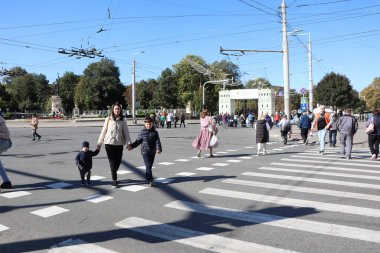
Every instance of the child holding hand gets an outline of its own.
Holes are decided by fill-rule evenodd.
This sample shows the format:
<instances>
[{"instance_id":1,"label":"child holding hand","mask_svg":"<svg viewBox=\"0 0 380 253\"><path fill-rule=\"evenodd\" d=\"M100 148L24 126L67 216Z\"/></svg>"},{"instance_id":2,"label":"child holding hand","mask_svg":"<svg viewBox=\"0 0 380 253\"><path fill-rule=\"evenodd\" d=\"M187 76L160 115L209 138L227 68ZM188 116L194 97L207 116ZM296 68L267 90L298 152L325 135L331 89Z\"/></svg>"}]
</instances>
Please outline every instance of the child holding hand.
<instances>
[{"instance_id":1,"label":"child holding hand","mask_svg":"<svg viewBox=\"0 0 380 253\"><path fill-rule=\"evenodd\" d=\"M85 175L86 177L86 182L89 187L91 184L90 179L91 175L92 163L92 157L98 155L98 154L100 150L98 148L94 151L89 150L89 142L85 141L82 144L82 148L80 152L76 155L75 162L78 168L80 174L81 180L81 185L84 186L85 184Z\"/></svg>"},{"instance_id":2,"label":"child holding hand","mask_svg":"<svg viewBox=\"0 0 380 253\"><path fill-rule=\"evenodd\" d=\"M160 154L162 152L162 148L160 140L158 133L153 125L153 119L150 117L146 117L144 121L144 128L140 132L135 142L131 144L131 149L135 148L141 144L141 151L146 169L145 175L147 183L149 183L151 187L154 187L155 185L152 174L152 168L155 157L156 154Z\"/></svg>"}]
</instances>

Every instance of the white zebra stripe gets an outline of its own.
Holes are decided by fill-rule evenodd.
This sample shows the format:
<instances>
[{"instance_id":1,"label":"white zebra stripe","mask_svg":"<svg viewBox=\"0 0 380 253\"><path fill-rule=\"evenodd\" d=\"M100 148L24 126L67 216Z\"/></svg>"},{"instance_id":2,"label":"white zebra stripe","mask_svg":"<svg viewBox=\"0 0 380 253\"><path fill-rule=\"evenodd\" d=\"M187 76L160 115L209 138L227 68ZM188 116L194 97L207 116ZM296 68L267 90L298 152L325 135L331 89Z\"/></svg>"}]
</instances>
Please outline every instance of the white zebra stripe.
<instances>
[{"instance_id":1,"label":"white zebra stripe","mask_svg":"<svg viewBox=\"0 0 380 253\"><path fill-rule=\"evenodd\" d=\"M259 182L243 180L233 179L227 179L221 182L227 183L248 186L265 188L282 190L316 194L326 195L339 197L346 198L350 198L366 200L375 201L380 202L380 196L376 195L365 194L352 192L340 191L324 189L307 187L279 184Z\"/></svg>"},{"instance_id":2,"label":"white zebra stripe","mask_svg":"<svg viewBox=\"0 0 380 253\"><path fill-rule=\"evenodd\" d=\"M184 201L174 201L164 206L167 207L187 211L200 213L208 215L221 217L229 219L240 220L253 223L285 228L290 229L320 234L347 238L379 243L380 243L380 231L371 230L353 227L327 223L285 217L254 212L248 212L240 210L220 207Z\"/></svg>"},{"instance_id":3,"label":"white zebra stripe","mask_svg":"<svg viewBox=\"0 0 380 253\"><path fill-rule=\"evenodd\" d=\"M339 177L356 178L372 180L380 180L380 177L378 176L373 176L354 174L337 173L331 172L324 172L309 170L288 169L284 168L280 168L276 167L277 168L269 167L260 167L259 170L265 170L276 171L285 172L298 173L311 174L320 175L335 176Z\"/></svg>"},{"instance_id":4,"label":"white zebra stripe","mask_svg":"<svg viewBox=\"0 0 380 253\"><path fill-rule=\"evenodd\" d=\"M114 224L118 227L124 228L141 233L171 241L191 246L200 249L223 253L250 253L254 252L267 253L296 253L298 252L253 243L211 234L204 233L199 231L192 230L162 223L136 217L131 217Z\"/></svg>"},{"instance_id":5,"label":"white zebra stripe","mask_svg":"<svg viewBox=\"0 0 380 253\"><path fill-rule=\"evenodd\" d=\"M330 211L335 212L366 216L373 217L380 217L380 211L377 209L367 208L355 206L344 205L314 201L297 199L278 197L280 196L272 196L256 194L244 192L227 190L220 189L214 188L207 188L200 191L200 193L233 198L249 200L260 202L273 203L280 205L286 205L302 207L310 208L314 208L318 210Z\"/></svg>"},{"instance_id":6,"label":"white zebra stripe","mask_svg":"<svg viewBox=\"0 0 380 253\"><path fill-rule=\"evenodd\" d=\"M297 159L283 158L280 160L285 161L290 161L300 163L302 162L307 163L320 163L325 164L328 162L324 161L310 160ZM351 159L349 162L335 162L333 161L327 163L329 164L339 165L352 166L359 166L356 164L351 163ZM379 168L379 164L363 164L363 163L359 165L362 167L368 167Z\"/></svg>"},{"instance_id":7,"label":"white zebra stripe","mask_svg":"<svg viewBox=\"0 0 380 253\"><path fill-rule=\"evenodd\" d=\"M260 177L263 177L281 179L300 181L318 183L330 184L337 185L362 188L376 189L380 189L380 185L376 184L359 183L355 182L345 181L333 180L325 179L311 178L292 176L278 175L274 174L258 173L250 172L246 172L241 175Z\"/></svg>"},{"instance_id":8,"label":"white zebra stripe","mask_svg":"<svg viewBox=\"0 0 380 253\"><path fill-rule=\"evenodd\" d=\"M312 165L312 168L324 169L329 170L336 170L343 171L347 172L348 171L364 173L369 173L380 174L380 171L370 170L361 169L347 168L338 167L330 166L316 165ZM283 166L294 167L303 167L310 168L311 165L307 164L298 164L284 163L280 163L274 162L270 164L273 165Z\"/></svg>"}]
</instances>

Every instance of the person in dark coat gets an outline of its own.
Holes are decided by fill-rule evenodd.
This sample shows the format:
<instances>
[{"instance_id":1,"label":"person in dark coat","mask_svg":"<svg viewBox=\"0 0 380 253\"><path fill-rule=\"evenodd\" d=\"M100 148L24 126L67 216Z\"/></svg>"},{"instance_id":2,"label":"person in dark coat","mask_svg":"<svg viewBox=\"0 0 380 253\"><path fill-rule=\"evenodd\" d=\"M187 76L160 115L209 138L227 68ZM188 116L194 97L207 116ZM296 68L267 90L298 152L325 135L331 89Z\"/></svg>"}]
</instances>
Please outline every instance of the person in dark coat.
<instances>
[{"instance_id":1,"label":"person in dark coat","mask_svg":"<svg viewBox=\"0 0 380 253\"><path fill-rule=\"evenodd\" d=\"M100 150L98 148L94 151L89 150L89 142L85 141L82 144L82 148L80 152L76 155L75 162L78 168L80 174L81 180L81 185L84 186L85 184L85 177L86 175L87 182L86 182L89 187L91 183L90 181L92 165L92 157L98 155L98 154Z\"/></svg>"},{"instance_id":2,"label":"person in dark coat","mask_svg":"<svg viewBox=\"0 0 380 253\"><path fill-rule=\"evenodd\" d=\"M312 122L309 116L306 111L304 111L302 116L301 116L299 121L299 125L298 125L301 131L301 137L303 140L303 144L307 145L308 143L308 135L309 131L311 128L311 124Z\"/></svg>"},{"instance_id":3,"label":"person in dark coat","mask_svg":"<svg viewBox=\"0 0 380 253\"><path fill-rule=\"evenodd\" d=\"M371 160L377 160L378 158L379 153L380 135L380 107L373 112L373 116L370 118L368 120L365 124L366 129L372 122L374 125L374 130L372 133L368 134L368 143L372 156L371 155Z\"/></svg>"},{"instance_id":4,"label":"person in dark coat","mask_svg":"<svg viewBox=\"0 0 380 253\"><path fill-rule=\"evenodd\" d=\"M144 121L144 128L140 132L135 142L131 143L131 149L135 148L141 144L141 151L146 169L145 175L147 183L149 183L152 187L156 185L153 179L152 170L153 165L156 154L160 154L162 152L162 148L160 140L158 133L153 125L153 119L147 116Z\"/></svg>"},{"instance_id":5,"label":"person in dark coat","mask_svg":"<svg viewBox=\"0 0 380 253\"><path fill-rule=\"evenodd\" d=\"M269 134L270 126L263 115L261 115L256 123L256 137L257 149L257 153L258 157L260 154L267 154L266 149L266 142L270 141L269 140Z\"/></svg>"}]
</instances>

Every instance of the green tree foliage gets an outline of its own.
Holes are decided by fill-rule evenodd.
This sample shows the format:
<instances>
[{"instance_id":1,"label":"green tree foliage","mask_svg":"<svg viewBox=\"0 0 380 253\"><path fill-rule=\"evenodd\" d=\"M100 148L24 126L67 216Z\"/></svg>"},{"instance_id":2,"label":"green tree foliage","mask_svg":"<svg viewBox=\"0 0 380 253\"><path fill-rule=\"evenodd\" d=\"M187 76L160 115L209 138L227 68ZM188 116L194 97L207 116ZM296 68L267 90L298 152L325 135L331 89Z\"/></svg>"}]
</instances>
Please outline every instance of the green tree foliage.
<instances>
[{"instance_id":1,"label":"green tree foliage","mask_svg":"<svg viewBox=\"0 0 380 253\"><path fill-rule=\"evenodd\" d=\"M120 102L125 109L125 102L123 95L125 88L120 81L119 77L120 75L118 67L116 67L114 61L105 58L100 61L89 65L84 71L83 75L75 91L75 101L81 109L104 109L116 102Z\"/></svg>"},{"instance_id":2,"label":"green tree foliage","mask_svg":"<svg viewBox=\"0 0 380 253\"><path fill-rule=\"evenodd\" d=\"M59 96L61 97L62 101L63 109L65 110L65 114L71 114L73 109L75 105L74 103L75 91L76 86L78 85L80 80L80 76L76 75L72 72L65 72L63 76L58 80L59 82Z\"/></svg>"},{"instance_id":3,"label":"green tree foliage","mask_svg":"<svg viewBox=\"0 0 380 253\"><path fill-rule=\"evenodd\" d=\"M9 105L11 98L10 94L8 93L6 89L6 85L4 84L0 84L0 107L2 110L2 112L6 111L3 109L9 108Z\"/></svg>"},{"instance_id":4,"label":"green tree foliage","mask_svg":"<svg viewBox=\"0 0 380 253\"><path fill-rule=\"evenodd\" d=\"M161 75L158 79L157 83L158 83L156 92L154 94L154 103L162 107L167 108L176 108L181 105L178 94L178 90L177 79L173 71L168 68L166 68L161 74Z\"/></svg>"},{"instance_id":5,"label":"green tree foliage","mask_svg":"<svg viewBox=\"0 0 380 253\"><path fill-rule=\"evenodd\" d=\"M267 88L271 88L272 86L270 82L267 79L263 78L258 78L249 80L246 84L246 88L251 89Z\"/></svg>"},{"instance_id":6,"label":"green tree foliage","mask_svg":"<svg viewBox=\"0 0 380 253\"><path fill-rule=\"evenodd\" d=\"M357 96L357 92L353 90L349 80L346 76L338 74L332 72L325 75L315 88L315 96L317 103L326 105L331 106L336 110L338 108L342 109L349 108L355 108L355 107L359 101L359 97Z\"/></svg>"},{"instance_id":7,"label":"green tree foliage","mask_svg":"<svg viewBox=\"0 0 380 253\"><path fill-rule=\"evenodd\" d=\"M192 67L187 59L189 59L194 62L203 66L207 67L206 62L199 56L192 55L188 55L178 63L173 66L175 74L177 77L178 91L180 103L187 106L190 102L192 108L196 111L199 111L201 107L202 95L202 86L204 82L210 80L206 78L202 74L198 72Z\"/></svg>"},{"instance_id":8,"label":"green tree foliage","mask_svg":"<svg viewBox=\"0 0 380 253\"><path fill-rule=\"evenodd\" d=\"M367 86L361 93L362 97L363 96L366 103L367 108L372 111L376 109L376 108L380 108L380 77L376 77L372 82L371 85Z\"/></svg>"},{"instance_id":9,"label":"green tree foliage","mask_svg":"<svg viewBox=\"0 0 380 253\"><path fill-rule=\"evenodd\" d=\"M15 105L17 105L17 109L21 111L43 111L46 101L50 98L51 90L49 84L45 76L41 74L28 74L30 73L19 76L12 79L9 85L9 92Z\"/></svg>"},{"instance_id":10,"label":"green tree foliage","mask_svg":"<svg viewBox=\"0 0 380 253\"><path fill-rule=\"evenodd\" d=\"M154 101L153 102L154 93L155 93L158 86L158 82L154 79L150 79L146 81L144 81L144 80L138 83L137 84L137 95L138 93L137 100L138 100L140 105L139 107L142 109L148 109L155 108Z\"/></svg>"}]
</instances>

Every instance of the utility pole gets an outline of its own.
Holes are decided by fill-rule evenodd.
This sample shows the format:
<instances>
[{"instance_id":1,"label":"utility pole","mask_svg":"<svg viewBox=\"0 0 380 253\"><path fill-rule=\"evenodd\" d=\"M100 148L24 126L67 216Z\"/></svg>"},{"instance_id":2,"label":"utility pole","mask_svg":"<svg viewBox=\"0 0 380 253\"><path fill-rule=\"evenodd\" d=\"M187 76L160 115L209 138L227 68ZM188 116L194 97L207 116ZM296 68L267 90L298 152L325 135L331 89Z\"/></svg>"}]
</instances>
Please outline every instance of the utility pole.
<instances>
[{"instance_id":1,"label":"utility pole","mask_svg":"<svg viewBox=\"0 0 380 253\"><path fill-rule=\"evenodd\" d=\"M133 57L132 68L132 122L133 124L137 124L135 112L135 56Z\"/></svg>"},{"instance_id":2,"label":"utility pole","mask_svg":"<svg viewBox=\"0 0 380 253\"><path fill-rule=\"evenodd\" d=\"M132 69L132 120L133 124L137 124L135 108L135 85L136 69L136 65L135 56L138 54L144 53L144 51L141 51L133 54Z\"/></svg>"},{"instance_id":3,"label":"utility pole","mask_svg":"<svg viewBox=\"0 0 380 253\"><path fill-rule=\"evenodd\" d=\"M312 50L311 37L311 33L309 33L308 50L309 69L309 110L312 112L314 108L313 107L313 91L314 87L313 84L312 67Z\"/></svg>"},{"instance_id":4,"label":"utility pole","mask_svg":"<svg viewBox=\"0 0 380 253\"><path fill-rule=\"evenodd\" d=\"M282 20L283 42L283 66L284 88L284 114L288 116L289 120L290 118L290 92L289 73L289 57L288 44L288 40L287 35L288 37L287 28L286 9L286 5L285 0L283 0L281 7L282 11Z\"/></svg>"}]
</instances>

